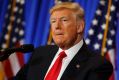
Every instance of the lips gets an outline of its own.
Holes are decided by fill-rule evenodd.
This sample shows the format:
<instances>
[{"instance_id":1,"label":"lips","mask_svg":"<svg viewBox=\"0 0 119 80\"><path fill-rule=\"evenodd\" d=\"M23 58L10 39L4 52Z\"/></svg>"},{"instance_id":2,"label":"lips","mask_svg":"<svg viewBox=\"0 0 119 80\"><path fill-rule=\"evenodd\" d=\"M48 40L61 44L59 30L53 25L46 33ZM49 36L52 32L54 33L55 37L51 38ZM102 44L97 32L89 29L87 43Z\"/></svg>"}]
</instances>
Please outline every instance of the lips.
<instances>
[{"instance_id":1,"label":"lips","mask_svg":"<svg viewBox=\"0 0 119 80\"><path fill-rule=\"evenodd\" d=\"M64 35L61 33L54 33L57 35Z\"/></svg>"},{"instance_id":2,"label":"lips","mask_svg":"<svg viewBox=\"0 0 119 80\"><path fill-rule=\"evenodd\" d=\"M55 35L63 35L63 32L59 31L55 31Z\"/></svg>"}]
</instances>

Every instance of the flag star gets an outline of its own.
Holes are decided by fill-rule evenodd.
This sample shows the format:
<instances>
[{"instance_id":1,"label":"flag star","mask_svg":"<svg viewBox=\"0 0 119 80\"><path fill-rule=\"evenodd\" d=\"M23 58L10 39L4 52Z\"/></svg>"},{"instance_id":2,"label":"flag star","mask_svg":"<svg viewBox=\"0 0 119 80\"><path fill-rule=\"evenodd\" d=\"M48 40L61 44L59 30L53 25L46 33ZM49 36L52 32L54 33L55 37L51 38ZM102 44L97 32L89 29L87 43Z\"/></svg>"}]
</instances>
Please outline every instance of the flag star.
<instances>
[{"instance_id":1,"label":"flag star","mask_svg":"<svg viewBox=\"0 0 119 80\"><path fill-rule=\"evenodd\" d=\"M100 34L98 34L98 38L100 41L103 37L103 36L100 32Z\"/></svg>"},{"instance_id":2,"label":"flag star","mask_svg":"<svg viewBox=\"0 0 119 80\"><path fill-rule=\"evenodd\" d=\"M107 24L102 24L101 26L103 30L105 29L106 25Z\"/></svg>"},{"instance_id":3,"label":"flag star","mask_svg":"<svg viewBox=\"0 0 119 80\"><path fill-rule=\"evenodd\" d=\"M90 44L90 39L87 38L85 41L87 45Z\"/></svg>"},{"instance_id":4,"label":"flag star","mask_svg":"<svg viewBox=\"0 0 119 80\"><path fill-rule=\"evenodd\" d=\"M20 9L19 12L19 14L22 14L23 10L24 9Z\"/></svg>"},{"instance_id":5,"label":"flag star","mask_svg":"<svg viewBox=\"0 0 119 80\"><path fill-rule=\"evenodd\" d=\"M115 30L111 30L110 32L113 37L115 34Z\"/></svg>"},{"instance_id":6,"label":"flag star","mask_svg":"<svg viewBox=\"0 0 119 80\"><path fill-rule=\"evenodd\" d=\"M20 0L21 5L22 5L26 2L24 0Z\"/></svg>"},{"instance_id":7,"label":"flag star","mask_svg":"<svg viewBox=\"0 0 119 80\"><path fill-rule=\"evenodd\" d=\"M19 1L21 0L16 0L17 3L21 2Z\"/></svg>"},{"instance_id":8,"label":"flag star","mask_svg":"<svg viewBox=\"0 0 119 80\"><path fill-rule=\"evenodd\" d=\"M20 44L23 45L24 44L24 40L22 40L24 39L20 40Z\"/></svg>"},{"instance_id":9,"label":"flag star","mask_svg":"<svg viewBox=\"0 0 119 80\"><path fill-rule=\"evenodd\" d=\"M100 46L97 42L95 45L94 43L94 49L97 50L101 47Z\"/></svg>"},{"instance_id":10,"label":"flag star","mask_svg":"<svg viewBox=\"0 0 119 80\"><path fill-rule=\"evenodd\" d=\"M94 19L92 22L93 25L97 25L98 24L98 20Z\"/></svg>"},{"instance_id":11,"label":"flag star","mask_svg":"<svg viewBox=\"0 0 119 80\"><path fill-rule=\"evenodd\" d=\"M17 20L17 23L20 23L21 21L21 19L19 17Z\"/></svg>"},{"instance_id":12,"label":"flag star","mask_svg":"<svg viewBox=\"0 0 119 80\"><path fill-rule=\"evenodd\" d=\"M114 42L110 39L106 41L108 42L107 43L109 46L113 44L111 43Z\"/></svg>"},{"instance_id":13,"label":"flag star","mask_svg":"<svg viewBox=\"0 0 119 80\"><path fill-rule=\"evenodd\" d=\"M89 35L93 35L94 34L94 30L92 29L89 30Z\"/></svg>"},{"instance_id":14,"label":"flag star","mask_svg":"<svg viewBox=\"0 0 119 80\"><path fill-rule=\"evenodd\" d=\"M8 9L12 8L11 7L10 3L8 6Z\"/></svg>"},{"instance_id":15,"label":"flag star","mask_svg":"<svg viewBox=\"0 0 119 80\"><path fill-rule=\"evenodd\" d=\"M7 26L8 31L12 29L10 28L13 26L9 25L8 24L8 28Z\"/></svg>"},{"instance_id":16,"label":"flag star","mask_svg":"<svg viewBox=\"0 0 119 80\"><path fill-rule=\"evenodd\" d=\"M105 6L105 2L106 1L102 0L100 2L101 5Z\"/></svg>"},{"instance_id":17,"label":"flag star","mask_svg":"<svg viewBox=\"0 0 119 80\"><path fill-rule=\"evenodd\" d=\"M15 28L15 29L16 34L19 30L18 28Z\"/></svg>"},{"instance_id":18,"label":"flag star","mask_svg":"<svg viewBox=\"0 0 119 80\"><path fill-rule=\"evenodd\" d=\"M5 36L5 40L8 40L9 37L7 33Z\"/></svg>"},{"instance_id":19,"label":"flag star","mask_svg":"<svg viewBox=\"0 0 119 80\"><path fill-rule=\"evenodd\" d=\"M15 43L17 40L17 38L15 37L11 40Z\"/></svg>"},{"instance_id":20,"label":"flag star","mask_svg":"<svg viewBox=\"0 0 119 80\"><path fill-rule=\"evenodd\" d=\"M115 11L115 6L113 4L111 7L111 12L114 11Z\"/></svg>"},{"instance_id":21,"label":"flag star","mask_svg":"<svg viewBox=\"0 0 119 80\"><path fill-rule=\"evenodd\" d=\"M24 31L22 30L20 30L19 33L20 36L24 35Z\"/></svg>"},{"instance_id":22,"label":"flag star","mask_svg":"<svg viewBox=\"0 0 119 80\"><path fill-rule=\"evenodd\" d=\"M15 7L14 10L14 12L17 12L18 11L18 7Z\"/></svg>"},{"instance_id":23,"label":"flag star","mask_svg":"<svg viewBox=\"0 0 119 80\"><path fill-rule=\"evenodd\" d=\"M96 12L96 14L101 16L101 10L98 9Z\"/></svg>"},{"instance_id":24,"label":"flag star","mask_svg":"<svg viewBox=\"0 0 119 80\"><path fill-rule=\"evenodd\" d=\"M2 44L2 48L7 48L7 46L4 42L4 44Z\"/></svg>"}]
</instances>

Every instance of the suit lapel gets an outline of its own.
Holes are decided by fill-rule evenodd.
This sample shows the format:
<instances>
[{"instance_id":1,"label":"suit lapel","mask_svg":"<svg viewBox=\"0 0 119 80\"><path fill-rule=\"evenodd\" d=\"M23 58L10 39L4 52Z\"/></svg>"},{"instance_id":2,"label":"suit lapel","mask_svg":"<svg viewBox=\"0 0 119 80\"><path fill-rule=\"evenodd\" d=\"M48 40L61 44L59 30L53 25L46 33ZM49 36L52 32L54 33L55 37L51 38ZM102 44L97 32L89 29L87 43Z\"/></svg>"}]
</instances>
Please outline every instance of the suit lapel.
<instances>
[{"instance_id":1,"label":"suit lapel","mask_svg":"<svg viewBox=\"0 0 119 80\"><path fill-rule=\"evenodd\" d=\"M45 61L44 60L42 64L44 64L46 66L42 67L42 71L44 72L41 73L43 77L44 78L49 67L54 57L58 50L58 48L59 47L55 46L53 47L48 51L51 51L45 54L51 54L48 56L47 57ZM43 80L42 78L41 80Z\"/></svg>"},{"instance_id":2,"label":"suit lapel","mask_svg":"<svg viewBox=\"0 0 119 80\"><path fill-rule=\"evenodd\" d=\"M86 68L86 63L88 58L88 54L89 56L88 52L85 51L87 51L86 46L86 44L84 43L80 50L78 52L71 61L67 67L62 77L61 76L61 80L76 80L77 78L77 76L78 78L80 74L84 68L85 66ZM81 78L80 76L80 80L83 80Z\"/></svg>"},{"instance_id":3,"label":"suit lapel","mask_svg":"<svg viewBox=\"0 0 119 80\"><path fill-rule=\"evenodd\" d=\"M43 54L41 58L40 56L39 59L34 61L33 63L32 61L32 63L30 69L29 67L29 71L28 74L29 72L28 77L29 75L28 80L44 80L45 75L54 57L58 49L58 47L56 46L51 46L47 48L42 48L45 49L40 52L39 51L36 53L41 54L39 53ZM38 62L35 64L34 62Z\"/></svg>"}]
</instances>

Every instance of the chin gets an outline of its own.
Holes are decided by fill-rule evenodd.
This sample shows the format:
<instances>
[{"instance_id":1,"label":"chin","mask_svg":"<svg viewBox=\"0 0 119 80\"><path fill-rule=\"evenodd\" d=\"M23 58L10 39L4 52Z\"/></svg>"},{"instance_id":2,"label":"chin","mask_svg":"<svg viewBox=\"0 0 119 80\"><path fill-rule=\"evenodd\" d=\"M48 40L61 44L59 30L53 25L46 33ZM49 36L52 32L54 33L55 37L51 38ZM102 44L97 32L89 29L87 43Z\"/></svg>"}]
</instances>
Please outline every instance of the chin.
<instances>
[{"instance_id":1,"label":"chin","mask_svg":"<svg viewBox=\"0 0 119 80\"><path fill-rule=\"evenodd\" d=\"M59 46L59 47L63 46L64 43L60 40L61 41L55 41L55 44Z\"/></svg>"}]
</instances>

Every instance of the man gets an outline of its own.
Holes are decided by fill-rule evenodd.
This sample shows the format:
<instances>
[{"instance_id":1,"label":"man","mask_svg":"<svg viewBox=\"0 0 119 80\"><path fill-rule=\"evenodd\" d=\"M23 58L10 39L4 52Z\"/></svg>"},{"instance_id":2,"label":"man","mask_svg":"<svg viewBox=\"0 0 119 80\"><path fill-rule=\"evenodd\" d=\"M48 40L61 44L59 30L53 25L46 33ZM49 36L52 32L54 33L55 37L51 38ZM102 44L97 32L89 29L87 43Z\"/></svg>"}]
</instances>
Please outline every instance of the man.
<instances>
[{"instance_id":1,"label":"man","mask_svg":"<svg viewBox=\"0 0 119 80\"><path fill-rule=\"evenodd\" d=\"M16 76L16 80L108 80L112 72L112 66L105 58L100 55L90 51L87 47L83 39L84 28L85 24L84 17L84 12L80 5L76 3L68 2L62 2L64 3L56 4L50 11L50 15L51 13L50 20L52 33L53 39L56 44L57 45L43 46L38 48L34 50L34 51L29 62L22 68ZM62 57L61 55L62 53Z\"/></svg>"}]
</instances>

